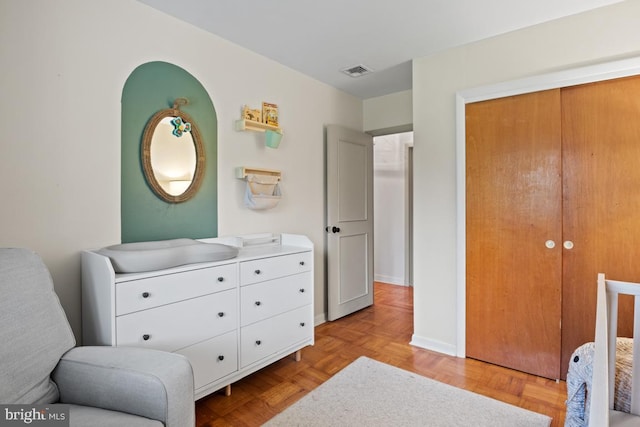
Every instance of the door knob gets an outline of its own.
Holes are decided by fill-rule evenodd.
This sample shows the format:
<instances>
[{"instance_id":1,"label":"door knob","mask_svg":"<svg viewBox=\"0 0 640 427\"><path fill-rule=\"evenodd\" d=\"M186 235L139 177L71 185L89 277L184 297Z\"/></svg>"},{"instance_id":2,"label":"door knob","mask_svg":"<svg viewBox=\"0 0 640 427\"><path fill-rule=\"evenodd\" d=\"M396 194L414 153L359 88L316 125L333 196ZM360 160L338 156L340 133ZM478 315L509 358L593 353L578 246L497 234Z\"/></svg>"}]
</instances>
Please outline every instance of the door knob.
<instances>
[{"instance_id":1,"label":"door knob","mask_svg":"<svg viewBox=\"0 0 640 427\"><path fill-rule=\"evenodd\" d=\"M335 226L332 227L332 232L334 233L338 233L340 232L340 228Z\"/></svg>"}]
</instances>

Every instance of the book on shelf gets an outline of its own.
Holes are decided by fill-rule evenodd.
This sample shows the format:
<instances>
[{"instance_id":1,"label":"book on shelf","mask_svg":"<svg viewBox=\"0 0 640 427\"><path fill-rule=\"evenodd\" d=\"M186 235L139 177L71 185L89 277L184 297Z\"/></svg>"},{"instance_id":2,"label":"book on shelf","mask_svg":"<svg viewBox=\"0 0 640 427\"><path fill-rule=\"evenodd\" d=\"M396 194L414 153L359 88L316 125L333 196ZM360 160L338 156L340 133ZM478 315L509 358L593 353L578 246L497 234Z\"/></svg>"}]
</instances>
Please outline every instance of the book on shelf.
<instances>
[{"instance_id":1,"label":"book on shelf","mask_svg":"<svg viewBox=\"0 0 640 427\"><path fill-rule=\"evenodd\" d=\"M272 103L262 102L262 119L263 123L273 126L278 127L278 106Z\"/></svg>"},{"instance_id":2,"label":"book on shelf","mask_svg":"<svg viewBox=\"0 0 640 427\"><path fill-rule=\"evenodd\" d=\"M260 123L263 121L262 118L262 111L259 109L252 109L249 107L245 105L246 106L243 106L242 118L246 120L248 120Z\"/></svg>"}]
</instances>

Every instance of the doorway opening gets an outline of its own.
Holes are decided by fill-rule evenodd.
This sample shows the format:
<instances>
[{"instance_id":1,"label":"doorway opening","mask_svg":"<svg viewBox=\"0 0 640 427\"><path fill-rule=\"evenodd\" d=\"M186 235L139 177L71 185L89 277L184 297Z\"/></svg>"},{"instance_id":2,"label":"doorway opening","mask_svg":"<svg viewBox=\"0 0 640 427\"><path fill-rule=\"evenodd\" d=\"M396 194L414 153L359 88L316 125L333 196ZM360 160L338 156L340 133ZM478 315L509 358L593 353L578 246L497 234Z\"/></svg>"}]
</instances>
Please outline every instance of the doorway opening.
<instances>
[{"instance_id":1,"label":"doorway opening","mask_svg":"<svg viewBox=\"0 0 640 427\"><path fill-rule=\"evenodd\" d=\"M374 164L373 168L374 180L374 281L405 286L412 286L413 282L413 140L413 131L374 137Z\"/></svg>"}]
</instances>

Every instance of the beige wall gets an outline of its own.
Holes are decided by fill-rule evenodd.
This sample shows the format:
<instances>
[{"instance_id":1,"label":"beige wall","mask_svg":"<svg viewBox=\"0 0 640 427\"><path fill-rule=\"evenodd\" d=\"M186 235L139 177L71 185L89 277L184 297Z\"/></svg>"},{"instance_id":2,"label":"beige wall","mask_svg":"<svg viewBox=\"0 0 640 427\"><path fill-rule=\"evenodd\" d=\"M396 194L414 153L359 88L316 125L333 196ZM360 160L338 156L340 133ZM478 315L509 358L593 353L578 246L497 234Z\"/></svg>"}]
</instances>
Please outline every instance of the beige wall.
<instances>
[{"instance_id":1,"label":"beige wall","mask_svg":"<svg viewBox=\"0 0 640 427\"><path fill-rule=\"evenodd\" d=\"M391 94L367 99L363 101L363 131L375 135L380 135L405 132L412 130L413 115L412 114L412 91L408 90Z\"/></svg>"},{"instance_id":2,"label":"beige wall","mask_svg":"<svg viewBox=\"0 0 640 427\"><path fill-rule=\"evenodd\" d=\"M456 284L457 261L456 252L456 143L455 104L457 91L551 72L640 55L640 36L637 19L640 15L640 1L627 1L597 10L561 19L415 60L413 68L414 176L414 243L415 263L414 278L415 294L414 343L451 354L456 354L457 325Z\"/></svg>"},{"instance_id":3,"label":"beige wall","mask_svg":"<svg viewBox=\"0 0 640 427\"><path fill-rule=\"evenodd\" d=\"M325 312L324 288L323 125L333 123L360 130L362 125L362 101L132 0L97 1L71 0L0 1L0 54L3 60L0 82L0 115L4 120L0 150L0 192L2 196L0 246L26 246L40 253L52 272L56 288L77 337L80 333L80 250L120 242L120 98L126 78L138 65L150 61L166 61L184 68L202 83L214 103L218 116L219 210L219 235L273 231L307 234L316 246L316 316ZM242 206L242 183L234 178L234 167L243 165L283 170L283 201L273 211L253 212ZM285 136L277 151L263 146L262 134L233 131L243 103L258 107L263 100L278 103Z\"/></svg>"},{"instance_id":4,"label":"beige wall","mask_svg":"<svg viewBox=\"0 0 640 427\"><path fill-rule=\"evenodd\" d=\"M219 122L219 234L283 231L308 234L316 245L316 316L324 313L323 124L335 123L356 129L363 129L363 103L359 100L132 0L104 2L28 0L0 3L0 55L4 58L0 83L0 113L5 122L0 150L0 189L3 199L0 211L0 246L27 246L41 253L52 272L57 291L77 336L80 330L80 251L120 241L120 95L127 76L141 63L158 60L175 63L199 79L215 104ZM455 92L463 89L640 54L640 34L637 30L640 2L626 2L505 35L414 61L413 106L415 185L415 341L430 347L455 353L456 333L456 217ZM252 213L241 206L242 184L233 177L233 168L242 165L282 169L284 201L273 211ZM233 124L243 104L257 105L265 99L279 104L285 136L279 150L264 149L258 134L234 132ZM406 124L407 99L411 91L364 101L367 131ZM386 124L371 117L383 115L390 101L400 102Z\"/></svg>"}]
</instances>

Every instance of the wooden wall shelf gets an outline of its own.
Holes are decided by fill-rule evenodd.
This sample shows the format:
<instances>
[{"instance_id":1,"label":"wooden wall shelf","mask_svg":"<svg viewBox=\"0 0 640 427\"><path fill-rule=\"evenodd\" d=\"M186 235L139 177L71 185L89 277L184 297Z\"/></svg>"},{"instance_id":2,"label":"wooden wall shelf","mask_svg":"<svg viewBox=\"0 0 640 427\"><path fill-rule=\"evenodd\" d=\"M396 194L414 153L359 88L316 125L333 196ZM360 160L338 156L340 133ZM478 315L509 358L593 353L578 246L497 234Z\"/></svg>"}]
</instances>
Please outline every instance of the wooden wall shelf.
<instances>
[{"instance_id":1,"label":"wooden wall shelf","mask_svg":"<svg viewBox=\"0 0 640 427\"><path fill-rule=\"evenodd\" d=\"M240 119L235 121L235 127L236 131L252 130L253 131L265 132L267 130L271 130L276 132L281 133L281 129L279 127L263 123L253 121L245 119Z\"/></svg>"},{"instance_id":2,"label":"wooden wall shelf","mask_svg":"<svg viewBox=\"0 0 640 427\"><path fill-rule=\"evenodd\" d=\"M241 179L246 178L248 174L261 175L272 176L277 177L279 181L281 178L281 171L277 170L258 168L242 167L236 167L236 178Z\"/></svg>"}]
</instances>

